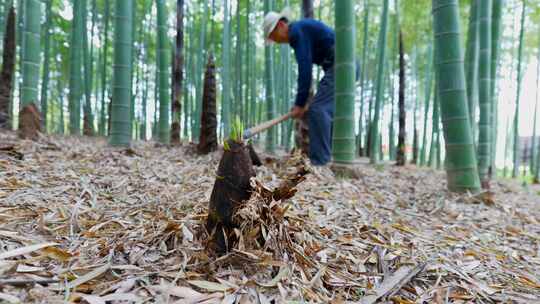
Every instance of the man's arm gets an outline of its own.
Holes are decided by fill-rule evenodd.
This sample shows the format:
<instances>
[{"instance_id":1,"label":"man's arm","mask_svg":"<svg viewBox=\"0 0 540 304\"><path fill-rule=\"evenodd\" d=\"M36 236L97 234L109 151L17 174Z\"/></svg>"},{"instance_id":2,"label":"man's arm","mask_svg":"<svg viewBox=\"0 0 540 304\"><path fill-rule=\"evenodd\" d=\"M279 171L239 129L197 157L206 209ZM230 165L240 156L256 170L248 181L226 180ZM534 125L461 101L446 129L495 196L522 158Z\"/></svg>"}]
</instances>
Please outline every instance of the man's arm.
<instances>
[{"instance_id":1,"label":"man's arm","mask_svg":"<svg viewBox=\"0 0 540 304\"><path fill-rule=\"evenodd\" d=\"M312 70L313 66L312 59L311 44L307 36L300 31L298 34L298 39L295 43L295 54L298 65L298 85L295 106L301 107L303 108L306 104L309 94L311 88L312 80Z\"/></svg>"}]
</instances>

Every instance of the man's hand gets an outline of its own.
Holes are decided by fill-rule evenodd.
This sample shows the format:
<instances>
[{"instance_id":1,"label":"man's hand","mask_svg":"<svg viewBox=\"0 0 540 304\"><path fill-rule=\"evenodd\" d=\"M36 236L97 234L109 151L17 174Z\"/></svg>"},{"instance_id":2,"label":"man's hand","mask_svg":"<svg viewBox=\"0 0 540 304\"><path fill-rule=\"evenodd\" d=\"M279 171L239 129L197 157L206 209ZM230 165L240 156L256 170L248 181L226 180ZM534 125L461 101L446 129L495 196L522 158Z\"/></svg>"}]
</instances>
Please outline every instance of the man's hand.
<instances>
[{"instance_id":1,"label":"man's hand","mask_svg":"<svg viewBox=\"0 0 540 304\"><path fill-rule=\"evenodd\" d=\"M294 106L291 110L292 116L293 118L298 119L299 119L303 117L306 111L306 109L302 107L296 106Z\"/></svg>"}]
</instances>

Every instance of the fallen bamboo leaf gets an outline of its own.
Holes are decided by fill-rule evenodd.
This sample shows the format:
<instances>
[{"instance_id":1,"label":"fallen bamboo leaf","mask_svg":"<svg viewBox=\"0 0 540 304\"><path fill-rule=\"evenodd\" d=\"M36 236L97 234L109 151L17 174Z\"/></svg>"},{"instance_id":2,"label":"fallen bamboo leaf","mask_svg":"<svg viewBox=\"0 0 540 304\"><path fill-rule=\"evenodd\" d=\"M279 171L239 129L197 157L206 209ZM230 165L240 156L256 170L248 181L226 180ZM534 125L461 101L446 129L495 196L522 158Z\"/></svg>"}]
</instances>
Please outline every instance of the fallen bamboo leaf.
<instances>
[{"instance_id":1,"label":"fallen bamboo leaf","mask_svg":"<svg viewBox=\"0 0 540 304\"><path fill-rule=\"evenodd\" d=\"M269 282L267 283L259 283L260 286L269 287L275 287L281 280L287 276L289 272L289 268L286 266L282 266L280 269L279 273Z\"/></svg>"},{"instance_id":2,"label":"fallen bamboo leaf","mask_svg":"<svg viewBox=\"0 0 540 304\"><path fill-rule=\"evenodd\" d=\"M32 279L0 279L0 286L3 285L21 286L37 284L43 284L41 285L53 283L58 283L59 281L60 280L56 279L34 278L30 278Z\"/></svg>"},{"instance_id":3,"label":"fallen bamboo leaf","mask_svg":"<svg viewBox=\"0 0 540 304\"><path fill-rule=\"evenodd\" d=\"M90 304L106 304L106 302L101 296L91 295L82 294L79 296Z\"/></svg>"},{"instance_id":4,"label":"fallen bamboo leaf","mask_svg":"<svg viewBox=\"0 0 540 304\"><path fill-rule=\"evenodd\" d=\"M110 269L111 265L108 263L106 264L101 266L85 274L85 275L81 276L74 280L69 282L66 286L66 288L71 289L72 289L78 286L96 278L100 276Z\"/></svg>"},{"instance_id":5,"label":"fallen bamboo leaf","mask_svg":"<svg viewBox=\"0 0 540 304\"><path fill-rule=\"evenodd\" d=\"M60 245L58 243L50 242L46 243L44 243L31 245L19 248L5 252L0 253L0 260L14 257L27 254L48 247Z\"/></svg>"},{"instance_id":6,"label":"fallen bamboo leaf","mask_svg":"<svg viewBox=\"0 0 540 304\"><path fill-rule=\"evenodd\" d=\"M136 302L140 302L141 298L133 294L129 293L114 293L102 297L102 299L106 302L123 301Z\"/></svg>"},{"instance_id":7,"label":"fallen bamboo leaf","mask_svg":"<svg viewBox=\"0 0 540 304\"><path fill-rule=\"evenodd\" d=\"M226 291L232 288L229 288L231 287L222 284L208 281L193 280L189 280L188 283L199 288L204 289L210 291Z\"/></svg>"},{"instance_id":8,"label":"fallen bamboo leaf","mask_svg":"<svg viewBox=\"0 0 540 304\"><path fill-rule=\"evenodd\" d=\"M185 299L193 299L198 298L203 295L203 294L192 289L188 287L180 286L176 286L168 284L164 284L162 285L157 285L150 287L154 290L156 290L162 293L163 293Z\"/></svg>"},{"instance_id":9,"label":"fallen bamboo leaf","mask_svg":"<svg viewBox=\"0 0 540 304\"><path fill-rule=\"evenodd\" d=\"M403 266L396 271L385 279L383 281L376 289L374 295L370 295L365 297L361 299L360 304L371 304L375 303L380 299L396 292L402 287L406 284L424 268L426 264L422 264L415 267L409 266Z\"/></svg>"},{"instance_id":10,"label":"fallen bamboo leaf","mask_svg":"<svg viewBox=\"0 0 540 304\"><path fill-rule=\"evenodd\" d=\"M63 262L68 262L73 256L72 254L56 247L46 247L41 250L47 257Z\"/></svg>"}]
</instances>

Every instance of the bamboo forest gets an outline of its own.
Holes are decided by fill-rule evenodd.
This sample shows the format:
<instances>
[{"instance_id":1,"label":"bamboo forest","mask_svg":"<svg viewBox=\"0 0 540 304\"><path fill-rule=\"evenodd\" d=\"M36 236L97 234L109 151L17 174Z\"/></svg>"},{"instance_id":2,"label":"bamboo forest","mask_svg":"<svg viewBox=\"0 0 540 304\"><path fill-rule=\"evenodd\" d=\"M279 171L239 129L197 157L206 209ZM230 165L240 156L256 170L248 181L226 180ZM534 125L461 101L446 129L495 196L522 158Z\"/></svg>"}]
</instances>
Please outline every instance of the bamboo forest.
<instances>
[{"instance_id":1,"label":"bamboo forest","mask_svg":"<svg viewBox=\"0 0 540 304\"><path fill-rule=\"evenodd\" d=\"M0 0L0 303L240 303L395 303L540 303L540 0Z\"/></svg>"}]
</instances>

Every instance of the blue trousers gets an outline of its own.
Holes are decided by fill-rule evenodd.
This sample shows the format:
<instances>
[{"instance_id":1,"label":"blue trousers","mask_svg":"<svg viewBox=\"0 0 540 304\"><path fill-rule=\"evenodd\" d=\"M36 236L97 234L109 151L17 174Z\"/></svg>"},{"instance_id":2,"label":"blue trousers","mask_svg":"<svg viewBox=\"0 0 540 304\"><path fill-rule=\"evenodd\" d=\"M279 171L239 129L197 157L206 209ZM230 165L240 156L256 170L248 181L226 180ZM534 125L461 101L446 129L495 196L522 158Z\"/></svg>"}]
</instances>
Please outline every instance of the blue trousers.
<instances>
[{"instance_id":1,"label":"blue trousers","mask_svg":"<svg viewBox=\"0 0 540 304\"><path fill-rule=\"evenodd\" d=\"M334 93L335 87L334 70L330 67L325 73L318 86L318 89L310 106L307 113L308 117L309 131L309 156L312 164L316 166L322 166L331 161L332 141L332 128L334 112Z\"/></svg>"}]
</instances>

